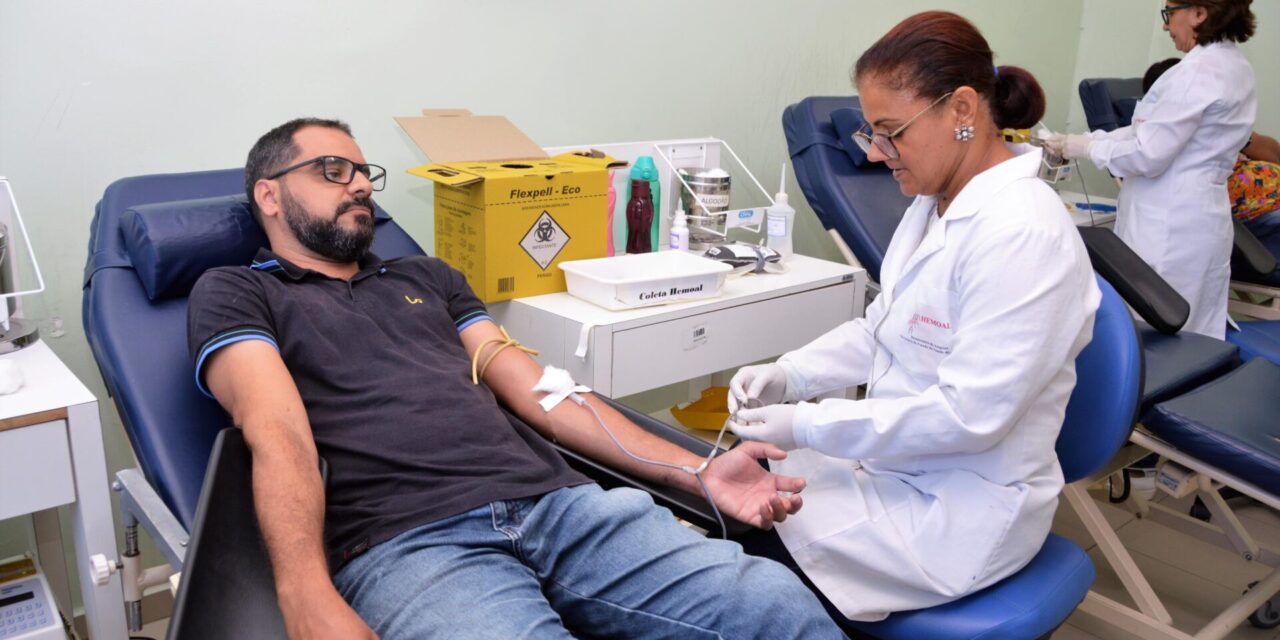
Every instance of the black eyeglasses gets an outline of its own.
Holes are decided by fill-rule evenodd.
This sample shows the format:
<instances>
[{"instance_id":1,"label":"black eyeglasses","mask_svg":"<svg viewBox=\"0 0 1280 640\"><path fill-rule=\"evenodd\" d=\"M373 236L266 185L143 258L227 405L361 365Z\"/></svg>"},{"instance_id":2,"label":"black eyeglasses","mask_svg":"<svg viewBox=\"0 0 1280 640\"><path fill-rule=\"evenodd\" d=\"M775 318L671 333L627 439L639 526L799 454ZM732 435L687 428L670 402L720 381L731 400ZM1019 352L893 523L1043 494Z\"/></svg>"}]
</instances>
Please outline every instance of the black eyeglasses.
<instances>
[{"instance_id":1,"label":"black eyeglasses","mask_svg":"<svg viewBox=\"0 0 1280 640\"><path fill-rule=\"evenodd\" d=\"M1164 25L1169 25L1171 14L1178 10L1189 8L1193 5L1182 4L1178 5L1171 5L1161 9L1160 14Z\"/></svg>"},{"instance_id":2,"label":"black eyeglasses","mask_svg":"<svg viewBox=\"0 0 1280 640\"><path fill-rule=\"evenodd\" d=\"M315 164L322 165L321 175L329 182L346 185L353 181L357 172L364 175L371 183L373 192L384 190L386 174L385 169L377 165L356 163L348 159L337 156L320 156L287 167L267 177L266 179L275 179L297 169Z\"/></svg>"},{"instance_id":3,"label":"black eyeglasses","mask_svg":"<svg viewBox=\"0 0 1280 640\"><path fill-rule=\"evenodd\" d=\"M947 92L916 114L895 130L887 134L872 132L869 122L853 134L853 139L864 153L868 153L873 145L890 160L896 160L900 157L893 140L904 132L906 128L922 115L950 96L953 92Z\"/></svg>"}]
</instances>

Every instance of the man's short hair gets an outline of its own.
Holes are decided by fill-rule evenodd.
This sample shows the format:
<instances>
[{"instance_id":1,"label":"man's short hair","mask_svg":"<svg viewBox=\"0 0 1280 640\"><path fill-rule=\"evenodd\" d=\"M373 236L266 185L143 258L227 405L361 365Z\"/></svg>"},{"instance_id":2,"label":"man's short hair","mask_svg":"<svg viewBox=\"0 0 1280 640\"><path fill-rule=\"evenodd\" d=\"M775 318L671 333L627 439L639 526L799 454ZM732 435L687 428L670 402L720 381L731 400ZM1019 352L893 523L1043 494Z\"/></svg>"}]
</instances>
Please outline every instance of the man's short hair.
<instances>
[{"instance_id":1,"label":"man's short hair","mask_svg":"<svg viewBox=\"0 0 1280 640\"><path fill-rule=\"evenodd\" d=\"M297 154L298 149L293 137L298 130L310 126L324 127L339 130L354 138L348 125L340 120L308 117L294 119L274 128L259 138L249 152L245 165L245 188L254 218L261 225L261 212L254 196L254 189L257 182L284 167L287 162Z\"/></svg>"}]
</instances>

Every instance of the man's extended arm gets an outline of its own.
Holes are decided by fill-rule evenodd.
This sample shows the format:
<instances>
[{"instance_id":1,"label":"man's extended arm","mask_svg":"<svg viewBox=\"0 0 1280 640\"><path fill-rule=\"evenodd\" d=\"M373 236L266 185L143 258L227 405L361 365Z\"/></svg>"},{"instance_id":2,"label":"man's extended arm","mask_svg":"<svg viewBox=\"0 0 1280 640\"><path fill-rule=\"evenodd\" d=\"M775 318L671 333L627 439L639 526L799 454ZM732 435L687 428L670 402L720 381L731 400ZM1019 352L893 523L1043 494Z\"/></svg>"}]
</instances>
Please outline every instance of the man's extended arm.
<instances>
[{"instance_id":1,"label":"man's extended arm","mask_svg":"<svg viewBox=\"0 0 1280 640\"><path fill-rule=\"evenodd\" d=\"M253 499L275 577L277 595L290 638L372 638L376 636L334 589L323 550L324 492L318 464L318 457L303 402L284 363L272 345L257 339L230 344L213 353L204 368L206 385L242 431L252 455Z\"/></svg>"},{"instance_id":2,"label":"man's extended arm","mask_svg":"<svg viewBox=\"0 0 1280 640\"><path fill-rule=\"evenodd\" d=\"M542 366L515 348L506 348L495 357L482 378L502 403L543 435L573 450L627 472L700 495L700 490L693 476L676 469L639 462L624 454L603 432L590 410L569 401L562 402L550 412L545 412L537 402L543 394L531 392L543 372ZM716 501L729 515L754 525L767 527L799 509L801 502L798 496L780 496L777 491L800 491L804 481L765 473L754 461L755 457L781 458L785 455L774 446L760 447L752 443L733 454L719 457L708 481ZM642 429L590 394L583 395L617 439L630 451L641 457L696 468L704 461L701 457ZM469 355L473 357L486 340L503 338L499 328L486 319L468 326L459 334ZM498 345L491 343L484 346L480 361L484 362Z\"/></svg>"}]
</instances>

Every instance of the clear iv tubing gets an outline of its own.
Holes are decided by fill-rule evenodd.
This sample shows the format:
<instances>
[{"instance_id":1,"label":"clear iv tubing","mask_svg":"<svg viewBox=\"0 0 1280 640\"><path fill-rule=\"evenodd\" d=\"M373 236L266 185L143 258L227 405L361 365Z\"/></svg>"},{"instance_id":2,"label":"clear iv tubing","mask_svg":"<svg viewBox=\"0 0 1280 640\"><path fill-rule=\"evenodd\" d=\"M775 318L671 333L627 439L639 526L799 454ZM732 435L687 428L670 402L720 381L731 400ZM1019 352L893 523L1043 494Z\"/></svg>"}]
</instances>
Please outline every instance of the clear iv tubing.
<instances>
[{"instance_id":1,"label":"clear iv tubing","mask_svg":"<svg viewBox=\"0 0 1280 640\"><path fill-rule=\"evenodd\" d=\"M715 442L703 463L697 468L650 459L637 455L628 450L617 438L607 426L605 422L594 407L585 400L582 396L575 392L570 394L568 398L578 405L588 409L608 436L623 453L637 461L653 465L670 468L693 475L698 482L705 498L712 510L720 527L722 539L727 539L727 528L719 510L715 503L701 474L709 465L719 450L720 444L729 423L728 419L723 425Z\"/></svg>"}]
</instances>

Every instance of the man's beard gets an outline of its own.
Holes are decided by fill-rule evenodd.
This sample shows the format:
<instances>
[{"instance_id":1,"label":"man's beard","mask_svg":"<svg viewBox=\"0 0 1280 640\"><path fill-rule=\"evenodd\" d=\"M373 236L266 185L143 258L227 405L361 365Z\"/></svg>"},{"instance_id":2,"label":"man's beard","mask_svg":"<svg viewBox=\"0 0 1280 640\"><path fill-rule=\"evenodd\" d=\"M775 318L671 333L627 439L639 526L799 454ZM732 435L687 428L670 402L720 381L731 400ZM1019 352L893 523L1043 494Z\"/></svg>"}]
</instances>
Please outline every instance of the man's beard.
<instances>
[{"instance_id":1,"label":"man's beard","mask_svg":"<svg viewBox=\"0 0 1280 640\"><path fill-rule=\"evenodd\" d=\"M297 239L304 247L325 258L340 263L359 262L368 252L374 236L373 212L375 205L370 197L362 197L346 201L338 206L331 218L310 215L303 206L286 191L282 200L285 221ZM338 219L342 213L356 206L361 206L369 209L369 216L356 216L357 229L348 231L340 225Z\"/></svg>"}]
</instances>

